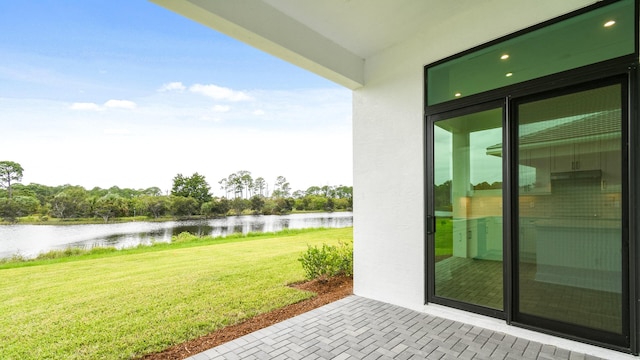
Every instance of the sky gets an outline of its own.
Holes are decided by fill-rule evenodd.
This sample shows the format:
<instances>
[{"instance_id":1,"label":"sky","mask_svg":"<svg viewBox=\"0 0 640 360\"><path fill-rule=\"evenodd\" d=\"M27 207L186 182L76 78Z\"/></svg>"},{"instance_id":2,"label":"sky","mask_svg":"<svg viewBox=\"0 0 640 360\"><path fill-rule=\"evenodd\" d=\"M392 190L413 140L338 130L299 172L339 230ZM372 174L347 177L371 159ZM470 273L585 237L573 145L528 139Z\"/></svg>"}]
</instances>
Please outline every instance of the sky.
<instances>
[{"instance_id":1,"label":"sky","mask_svg":"<svg viewBox=\"0 0 640 360\"><path fill-rule=\"evenodd\" d=\"M36 183L51 186L69 184L82 186L88 189L117 187L141 189L157 186L163 191L170 190L175 175L191 176L195 172L205 176L215 196L223 196L218 181L239 170L249 170L254 178L263 177L271 186L278 176L285 176L294 190L304 190L311 186L352 185L351 91L145 0L0 0L0 161L17 161L24 169L23 184Z\"/></svg>"}]
</instances>

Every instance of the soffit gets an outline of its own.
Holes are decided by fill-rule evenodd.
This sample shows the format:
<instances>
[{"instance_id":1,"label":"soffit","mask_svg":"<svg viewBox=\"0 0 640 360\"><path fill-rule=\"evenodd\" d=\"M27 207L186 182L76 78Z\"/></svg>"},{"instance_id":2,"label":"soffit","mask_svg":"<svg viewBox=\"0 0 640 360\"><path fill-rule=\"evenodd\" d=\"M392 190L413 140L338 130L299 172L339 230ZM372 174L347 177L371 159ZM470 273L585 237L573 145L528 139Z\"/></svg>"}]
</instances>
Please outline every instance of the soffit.
<instances>
[{"instance_id":1,"label":"soffit","mask_svg":"<svg viewBox=\"0 0 640 360\"><path fill-rule=\"evenodd\" d=\"M596 0L565 0L561 2L554 0L540 0L536 2L525 0L457 0L453 1L439 0L262 0L287 16L295 19L311 29L362 58L366 59L388 48L420 34L424 37L446 35L450 30L474 33L481 32L489 28L501 27L506 30L500 36L516 31L596 2ZM486 28L477 28L479 23L487 24ZM477 18L472 21L467 21L477 13ZM491 35L485 41L492 40L497 36Z\"/></svg>"},{"instance_id":2,"label":"soffit","mask_svg":"<svg viewBox=\"0 0 640 360\"><path fill-rule=\"evenodd\" d=\"M232 0L149 0L264 51L353 89L364 84L364 64L365 60L395 45L417 36L423 41L445 36L450 32L465 34L474 39L482 38L481 42L474 41L476 45L593 3L596 0L541 0L534 2L527 0L458 0L454 1L436 0Z\"/></svg>"},{"instance_id":3,"label":"soffit","mask_svg":"<svg viewBox=\"0 0 640 360\"><path fill-rule=\"evenodd\" d=\"M385 49L410 38L440 18L449 16L473 5L478 0L459 0L455 1L427 0L326 0L319 1L310 0L263 0L288 16L296 19L310 28L357 55L365 59Z\"/></svg>"}]
</instances>

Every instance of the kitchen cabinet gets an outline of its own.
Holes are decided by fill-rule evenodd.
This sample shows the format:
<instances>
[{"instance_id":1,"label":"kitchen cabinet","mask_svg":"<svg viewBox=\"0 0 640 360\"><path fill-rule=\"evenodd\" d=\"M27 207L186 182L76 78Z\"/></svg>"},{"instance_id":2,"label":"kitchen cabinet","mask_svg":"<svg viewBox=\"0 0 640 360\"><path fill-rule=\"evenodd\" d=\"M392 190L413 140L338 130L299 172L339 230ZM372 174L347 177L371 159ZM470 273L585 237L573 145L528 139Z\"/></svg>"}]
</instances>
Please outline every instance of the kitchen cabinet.
<instances>
[{"instance_id":1,"label":"kitchen cabinet","mask_svg":"<svg viewBox=\"0 0 640 360\"><path fill-rule=\"evenodd\" d=\"M586 142L553 146L551 162L553 172L581 171L590 170L601 170L602 164L601 162L600 141L595 141L591 142Z\"/></svg>"},{"instance_id":2,"label":"kitchen cabinet","mask_svg":"<svg viewBox=\"0 0 640 360\"><path fill-rule=\"evenodd\" d=\"M550 219L538 221L536 225L536 235L537 270L535 278L537 281L617 293L621 292L621 272L622 268L620 257L622 238L620 220L560 220Z\"/></svg>"}]
</instances>

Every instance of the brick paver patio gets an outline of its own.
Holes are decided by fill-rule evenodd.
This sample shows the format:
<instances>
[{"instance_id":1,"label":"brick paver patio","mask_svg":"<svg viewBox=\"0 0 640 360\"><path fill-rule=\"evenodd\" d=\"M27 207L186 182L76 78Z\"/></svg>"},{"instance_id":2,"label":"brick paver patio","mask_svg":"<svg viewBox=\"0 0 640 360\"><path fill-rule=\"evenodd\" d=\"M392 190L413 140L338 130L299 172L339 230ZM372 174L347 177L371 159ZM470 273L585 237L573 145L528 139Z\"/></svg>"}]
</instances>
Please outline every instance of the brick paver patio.
<instances>
[{"instance_id":1,"label":"brick paver patio","mask_svg":"<svg viewBox=\"0 0 640 360\"><path fill-rule=\"evenodd\" d=\"M236 359L248 360L257 359L373 359L510 359L542 359L595 360L600 358L575 352L475 326L356 296L350 296L333 303L242 337L194 356L189 360ZM630 355L620 354L621 359Z\"/></svg>"}]
</instances>

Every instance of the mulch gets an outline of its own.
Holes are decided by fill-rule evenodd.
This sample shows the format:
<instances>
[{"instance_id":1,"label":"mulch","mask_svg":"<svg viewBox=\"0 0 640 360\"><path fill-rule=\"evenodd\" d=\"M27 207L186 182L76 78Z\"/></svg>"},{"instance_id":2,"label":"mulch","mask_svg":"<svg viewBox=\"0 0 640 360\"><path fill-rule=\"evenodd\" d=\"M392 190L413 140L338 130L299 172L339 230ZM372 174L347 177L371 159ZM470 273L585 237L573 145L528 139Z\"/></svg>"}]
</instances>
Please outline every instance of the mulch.
<instances>
[{"instance_id":1,"label":"mulch","mask_svg":"<svg viewBox=\"0 0 640 360\"><path fill-rule=\"evenodd\" d=\"M306 312L343 298L352 294L353 282L351 277L338 276L324 281L314 280L290 285L299 289L316 293L317 295L309 299L296 303L256 316L238 324L232 325L190 341L173 346L160 352L147 355L139 359L146 360L181 360L245 335Z\"/></svg>"}]
</instances>

